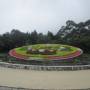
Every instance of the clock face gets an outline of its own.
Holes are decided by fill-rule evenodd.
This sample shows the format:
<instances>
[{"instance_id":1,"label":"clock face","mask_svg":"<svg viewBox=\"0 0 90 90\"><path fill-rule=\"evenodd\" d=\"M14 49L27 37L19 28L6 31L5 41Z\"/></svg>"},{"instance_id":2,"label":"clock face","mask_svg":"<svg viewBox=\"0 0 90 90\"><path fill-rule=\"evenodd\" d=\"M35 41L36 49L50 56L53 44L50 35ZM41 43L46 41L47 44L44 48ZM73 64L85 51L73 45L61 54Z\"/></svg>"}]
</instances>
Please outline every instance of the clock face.
<instances>
[{"instance_id":1,"label":"clock face","mask_svg":"<svg viewBox=\"0 0 90 90\"><path fill-rule=\"evenodd\" d=\"M9 54L14 57L19 58L17 59L32 60L62 60L67 59L68 61L68 59L76 57L82 54L83 51L79 48L73 46L58 44L38 44L34 45L31 45L19 47L14 49L10 50Z\"/></svg>"}]
</instances>

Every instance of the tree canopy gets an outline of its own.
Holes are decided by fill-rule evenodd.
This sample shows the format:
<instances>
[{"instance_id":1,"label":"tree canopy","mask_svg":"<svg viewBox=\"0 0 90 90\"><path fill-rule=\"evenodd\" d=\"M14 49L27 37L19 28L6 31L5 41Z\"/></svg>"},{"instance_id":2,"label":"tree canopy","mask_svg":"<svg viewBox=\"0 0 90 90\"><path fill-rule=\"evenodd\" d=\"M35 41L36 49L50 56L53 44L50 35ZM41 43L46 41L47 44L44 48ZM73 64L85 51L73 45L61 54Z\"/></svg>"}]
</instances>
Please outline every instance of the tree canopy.
<instances>
[{"instance_id":1,"label":"tree canopy","mask_svg":"<svg viewBox=\"0 0 90 90\"><path fill-rule=\"evenodd\" d=\"M71 20L67 20L69 21L66 21L66 25L61 27L56 34L51 33L53 32L48 31L47 34L39 33L35 30L34 31L30 33L30 32L25 33L20 31L21 30L14 29L10 32L7 32L1 35L0 36L0 50L3 51L7 51L16 47L22 46L25 45L44 43L46 44L47 43L58 43L67 44L79 47L85 51L83 52L90 53L90 20L88 20L85 22L75 23L75 22Z\"/></svg>"}]
</instances>

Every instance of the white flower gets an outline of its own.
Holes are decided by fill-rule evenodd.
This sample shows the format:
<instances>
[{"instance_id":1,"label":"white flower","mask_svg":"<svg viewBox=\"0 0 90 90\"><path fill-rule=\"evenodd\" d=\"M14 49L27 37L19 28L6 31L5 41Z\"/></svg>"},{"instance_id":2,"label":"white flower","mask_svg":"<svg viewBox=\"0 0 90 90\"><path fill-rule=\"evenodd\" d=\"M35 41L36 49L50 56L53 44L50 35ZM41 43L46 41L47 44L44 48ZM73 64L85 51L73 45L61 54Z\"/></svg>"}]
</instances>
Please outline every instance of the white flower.
<instances>
[{"instance_id":1,"label":"white flower","mask_svg":"<svg viewBox=\"0 0 90 90\"><path fill-rule=\"evenodd\" d=\"M39 52L44 52L46 50L44 49L39 49Z\"/></svg>"}]
</instances>

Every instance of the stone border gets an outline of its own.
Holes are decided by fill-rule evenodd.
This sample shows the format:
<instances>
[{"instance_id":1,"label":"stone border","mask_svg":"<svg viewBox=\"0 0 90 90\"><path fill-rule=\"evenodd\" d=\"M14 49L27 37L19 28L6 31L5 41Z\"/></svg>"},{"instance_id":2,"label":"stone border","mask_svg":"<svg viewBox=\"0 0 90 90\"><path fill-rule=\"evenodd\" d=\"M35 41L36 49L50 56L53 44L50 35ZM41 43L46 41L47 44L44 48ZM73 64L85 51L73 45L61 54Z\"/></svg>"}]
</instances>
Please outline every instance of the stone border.
<instances>
[{"instance_id":1,"label":"stone border","mask_svg":"<svg viewBox=\"0 0 90 90\"><path fill-rule=\"evenodd\" d=\"M4 86L0 86L0 90L90 90L90 88L82 89L32 89L19 87L14 87Z\"/></svg>"},{"instance_id":2,"label":"stone border","mask_svg":"<svg viewBox=\"0 0 90 90\"><path fill-rule=\"evenodd\" d=\"M4 67L9 68L19 69L32 70L45 71L67 71L80 70L85 70L90 69L90 65L82 65L68 66L47 66L33 65L29 65L19 64L15 64L3 62L0 62L0 67Z\"/></svg>"}]
</instances>

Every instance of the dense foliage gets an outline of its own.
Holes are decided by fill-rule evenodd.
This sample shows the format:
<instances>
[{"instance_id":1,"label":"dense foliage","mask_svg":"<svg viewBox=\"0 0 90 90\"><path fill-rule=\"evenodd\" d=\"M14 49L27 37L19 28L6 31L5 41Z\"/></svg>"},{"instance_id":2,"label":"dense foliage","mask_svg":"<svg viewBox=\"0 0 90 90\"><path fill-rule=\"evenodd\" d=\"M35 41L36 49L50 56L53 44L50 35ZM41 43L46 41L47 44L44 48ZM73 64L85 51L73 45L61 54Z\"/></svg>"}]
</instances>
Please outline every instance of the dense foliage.
<instances>
[{"instance_id":1,"label":"dense foliage","mask_svg":"<svg viewBox=\"0 0 90 90\"><path fill-rule=\"evenodd\" d=\"M10 32L5 33L1 35L0 36L0 51L7 51L13 48L18 47L25 45L35 44L42 43L58 43L67 44L79 47L83 49L84 51L85 52L90 53L90 20L86 21L87 22L82 22L78 23L78 24L73 21L69 20L66 23L66 25L61 27L61 29L55 34L54 34L51 32L49 30L47 34L39 33L37 33L35 29L33 32L29 33L30 32L24 33L18 30L14 29Z\"/></svg>"}]
</instances>

